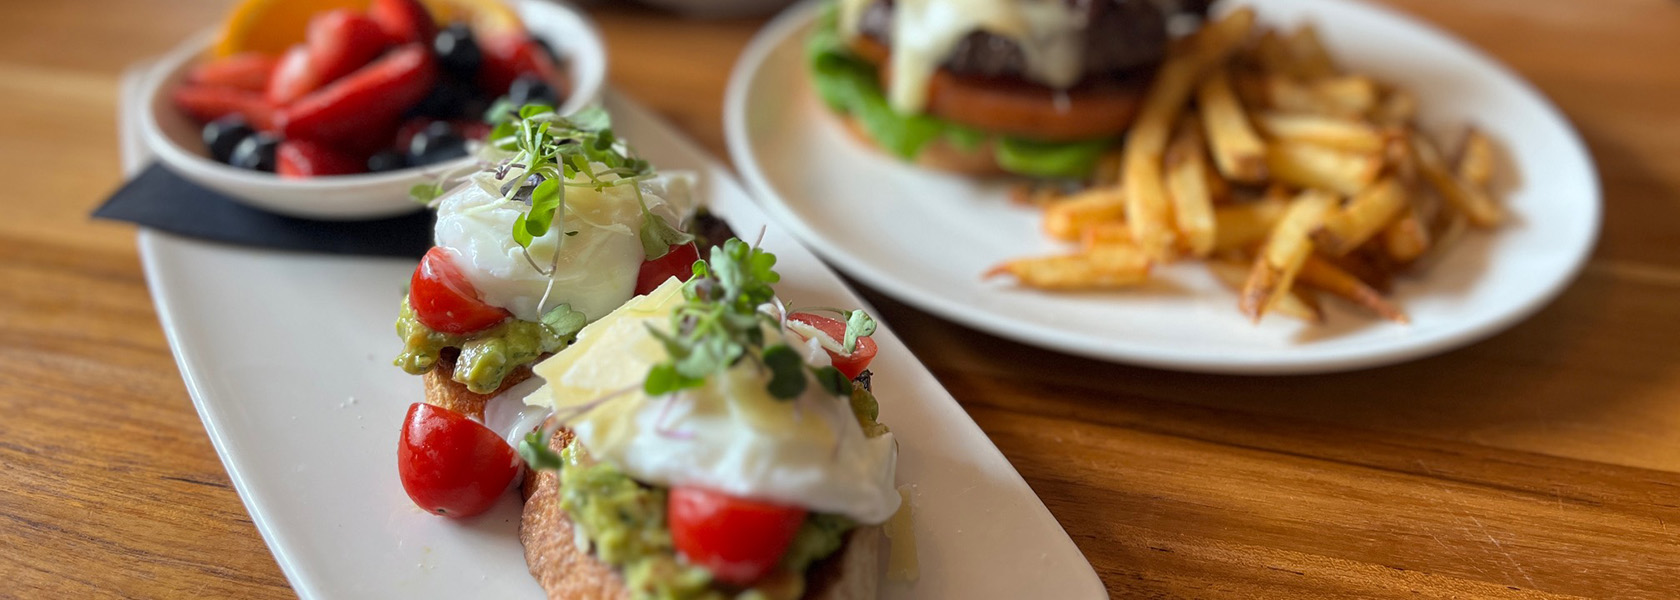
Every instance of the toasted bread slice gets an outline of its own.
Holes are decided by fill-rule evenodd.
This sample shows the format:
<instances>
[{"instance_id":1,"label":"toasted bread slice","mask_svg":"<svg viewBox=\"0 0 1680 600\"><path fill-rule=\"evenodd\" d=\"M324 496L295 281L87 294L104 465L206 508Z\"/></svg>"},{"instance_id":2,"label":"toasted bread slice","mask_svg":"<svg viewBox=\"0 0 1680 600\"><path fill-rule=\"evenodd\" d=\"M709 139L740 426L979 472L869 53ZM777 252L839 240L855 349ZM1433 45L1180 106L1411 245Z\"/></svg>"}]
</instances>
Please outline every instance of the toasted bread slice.
<instances>
[{"instance_id":1,"label":"toasted bread slice","mask_svg":"<svg viewBox=\"0 0 1680 600\"><path fill-rule=\"evenodd\" d=\"M505 377L500 387L488 395L471 392L465 385L453 380L451 376L456 366L457 350L448 349L441 354L431 370L427 371L423 376L426 403L444 408L483 421L485 404L497 395L533 376L529 365L520 366Z\"/></svg>"},{"instance_id":2,"label":"toasted bread slice","mask_svg":"<svg viewBox=\"0 0 1680 600\"><path fill-rule=\"evenodd\" d=\"M558 475L550 470L527 479L527 497L521 522L520 535L529 569L551 600L627 600L630 596L620 576L615 570L591 556L588 549L579 547L574 536L573 525L560 506L558 495ZM812 567L807 574L806 590L802 598L808 600L870 600L876 598L879 582L880 527L859 527L848 533L840 550ZM551 448L558 452L574 440L570 431L561 430L551 440Z\"/></svg>"}]
</instances>

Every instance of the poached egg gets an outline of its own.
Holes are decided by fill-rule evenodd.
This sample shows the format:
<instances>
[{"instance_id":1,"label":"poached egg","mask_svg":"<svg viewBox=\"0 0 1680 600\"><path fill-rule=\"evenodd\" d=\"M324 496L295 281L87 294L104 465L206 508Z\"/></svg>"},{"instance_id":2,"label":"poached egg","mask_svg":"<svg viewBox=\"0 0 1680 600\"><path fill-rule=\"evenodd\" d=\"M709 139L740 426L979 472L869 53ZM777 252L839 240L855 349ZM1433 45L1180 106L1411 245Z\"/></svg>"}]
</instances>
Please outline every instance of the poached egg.
<instances>
[{"instance_id":1,"label":"poached egg","mask_svg":"<svg viewBox=\"0 0 1680 600\"><path fill-rule=\"evenodd\" d=\"M723 372L711 375L703 386L653 398L641 392L648 370L668 355L649 327L669 331L669 313L683 302L680 284L674 278L646 296L638 297L581 330L574 344L533 368L547 383L525 399L528 404L553 408L559 415L572 417L566 424L595 459L609 462L640 481L669 486L695 486L734 495L800 506L814 511L843 514L862 523L879 524L896 513L902 500L895 488L896 442L891 433L866 437L851 410L849 398L833 396L812 380L799 398L778 401L766 391L766 375L753 361L743 361ZM828 356L816 342L767 329L767 336L781 335L813 366L827 366Z\"/></svg>"},{"instance_id":2,"label":"poached egg","mask_svg":"<svg viewBox=\"0 0 1680 600\"><path fill-rule=\"evenodd\" d=\"M482 301L508 310L520 320L539 321L543 313L564 303L593 321L606 315L633 295L637 275L645 256L638 235L643 216L632 185L614 186L599 190L581 186L565 188L564 209L546 234L533 240L528 249L530 260L510 235L516 220L531 209L528 203L504 200L490 190L507 182L480 173L480 180L456 189L439 201L434 243L451 251L455 263L479 294ZM675 225L693 209L688 176L664 174L639 186L649 211ZM545 269L554 264L553 275L545 275L532 266L533 261Z\"/></svg>"}]
</instances>

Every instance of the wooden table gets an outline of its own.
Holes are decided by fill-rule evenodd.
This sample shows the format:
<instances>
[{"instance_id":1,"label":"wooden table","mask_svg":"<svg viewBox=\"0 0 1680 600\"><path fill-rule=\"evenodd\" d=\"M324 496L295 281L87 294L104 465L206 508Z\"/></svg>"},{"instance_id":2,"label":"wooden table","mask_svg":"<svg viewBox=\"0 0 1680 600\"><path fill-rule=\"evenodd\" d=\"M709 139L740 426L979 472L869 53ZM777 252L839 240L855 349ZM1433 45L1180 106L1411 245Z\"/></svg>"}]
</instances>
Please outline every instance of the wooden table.
<instances>
[{"instance_id":1,"label":"wooden table","mask_svg":"<svg viewBox=\"0 0 1680 600\"><path fill-rule=\"evenodd\" d=\"M1584 135L1603 177L1607 216L1600 246L1579 281L1542 313L1485 343L1410 364L1335 376L1278 378L1220 377L1145 370L1073 358L1000 340L939 320L873 292L869 297L1027 479L1085 553L1116 597L1680 597L1680 235L1680 6L1670 0L1399 0L1392 3L1461 35L1513 66L1559 104ZM0 220L0 597L288 597L291 591L235 494L190 404L152 310L128 226L88 222L87 214L118 182L113 105L120 69L218 21L224 0L0 2L0 180L7 181ZM721 93L728 70L759 21L691 22L634 8L596 8L610 46L613 84L652 106L722 157Z\"/></svg>"}]
</instances>

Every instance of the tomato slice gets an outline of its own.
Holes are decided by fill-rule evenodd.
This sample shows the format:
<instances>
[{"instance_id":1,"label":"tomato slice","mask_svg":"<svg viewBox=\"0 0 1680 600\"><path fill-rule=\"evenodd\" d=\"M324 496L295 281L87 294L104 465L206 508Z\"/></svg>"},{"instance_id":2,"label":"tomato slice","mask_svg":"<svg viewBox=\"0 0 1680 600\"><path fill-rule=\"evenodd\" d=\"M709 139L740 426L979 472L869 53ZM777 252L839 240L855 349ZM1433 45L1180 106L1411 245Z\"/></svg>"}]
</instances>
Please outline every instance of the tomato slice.
<instances>
[{"instance_id":1,"label":"tomato slice","mask_svg":"<svg viewBox=\"0 0 1680 600\"><path fill-rule=\"evenodd\" d=\"M1025 82L956 75L941 68L930 77L925 113L990 133L1004 134L1043 142L1072 142L1119 136L1129 128L1142 104L1143 94L1148 85L1147 70L1115 80L1083 85L1060 91ZM891 49L865 36L859 36L851 46L860 56L879 67L883 87L890 79L888 65Z\"/></svg>"},{"instance_id":2,"label":"tomato slice","mask_svg":"<svg viewBox=\"0 0 1680 600\"><path fill-rule=\"evenodd\" d=\"M458 335L482 330L497 324L511 315L507 310L482 302L477 291L452 261L452 251L442 247L433 247L424 256L411 278L409 302L420 322L433 330Z\"/></svg>"},{"instance_id":3,"label":"tomato slice","mask_svg":"<svg viewBox=\"0 0 1680 600\"><path fill-rule=\"evenodd\" d=\"M649 293L661 285L671 277L675 277L684 282L693 276L692 266L700 257L695 243L679 245L673 245L665 255L657 259L645 261L641 266L638 274L635 294L640 295Z\"/></svg>"},{"instance_id":4,"label":"tomato slice","mask_svg":"<svg viewBox=\"0 0 1680 600\"><path fill-rule=\"evenodd\" d=\"M521 462L515 451L495 432L459 413L424 403L414 403L409 409L402 428L398 450L398 469L403 487L415 504L432 513L455 518L473 516L488 510L507 489L521 467Z\"/></svg>"},{"instance_id":5,"label":"tomato slice","mask_svg":"<svg viewBox=\"0 0 1680 600\"><path fill-rule=\"evenodd\" d=\"M749 585L765 575L781 560L807 514L802 508L736 497L717 492L692 487L675 487L670 490L667 519L675 546L688 561L708 569L717 580L734 585Z\"/></svg>"},{"instance_id":6,"label":"tomato slice","mask_svg":"<svg viewBox=\"0 0 1680 600\"><path fill-rule=\"evenodd\" d=\"M830 349L829 353L833 366L849 378L856 378L867 368L878 352L878 347L869 336L859 337L853 352L849 355L842 356ZM795 313L788 316L790 320L798 321L812 326L837 342L843 343L847 324L837 319L811 313Z\"/></svg>"}]
</instances>

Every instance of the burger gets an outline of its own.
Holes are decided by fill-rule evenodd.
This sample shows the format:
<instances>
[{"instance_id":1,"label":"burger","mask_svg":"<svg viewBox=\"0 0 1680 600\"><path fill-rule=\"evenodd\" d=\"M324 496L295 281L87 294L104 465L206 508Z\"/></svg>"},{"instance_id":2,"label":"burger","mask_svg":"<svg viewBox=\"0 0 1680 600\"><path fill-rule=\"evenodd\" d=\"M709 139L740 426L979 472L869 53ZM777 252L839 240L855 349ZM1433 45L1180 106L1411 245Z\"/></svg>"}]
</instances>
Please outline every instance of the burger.
<instances>
[{"instance_id":1,"label":"burger","mask_svg":"<svg viewBox=\"0 0 1680 600\"><path fill-rule=\"evenodd\" d=\"M977 175L1014 175L1035 178L1083 178L1091 172L1101 154L1122 136L1140 108L1147 87L1168 49L1170 19L1180 15L1205 15L1208 1L1122 0L838 0L825 11L808 41L808 59L816 90L825 103L844 118L855 133L893 155L929 167Z\"/></svg>"}]
</instances>

